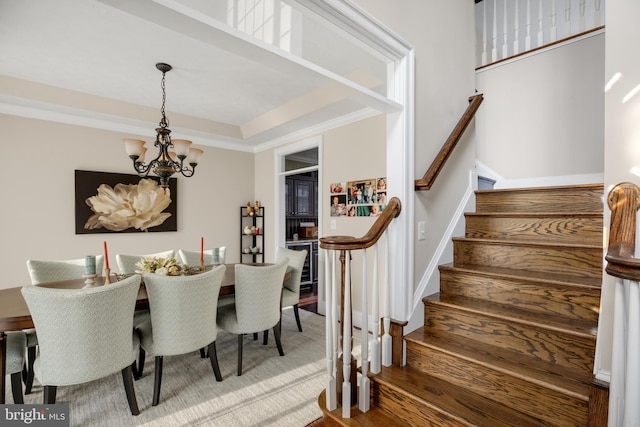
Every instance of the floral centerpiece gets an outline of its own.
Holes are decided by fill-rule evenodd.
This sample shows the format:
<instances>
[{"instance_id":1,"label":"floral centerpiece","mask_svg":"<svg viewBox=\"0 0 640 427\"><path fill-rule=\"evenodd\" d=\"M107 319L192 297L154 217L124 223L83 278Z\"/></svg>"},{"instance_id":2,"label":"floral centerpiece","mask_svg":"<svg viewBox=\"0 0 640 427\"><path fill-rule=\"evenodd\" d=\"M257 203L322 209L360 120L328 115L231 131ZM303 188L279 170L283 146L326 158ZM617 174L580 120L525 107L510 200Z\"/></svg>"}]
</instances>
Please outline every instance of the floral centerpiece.
<instances>
[{"instance_id":1,"label":"floral centerpiece","mask_svg":"<svg viewBox=\"0 0 640 427\"><path fill-rule=\"evenodd\" d=\"M137 268L136 272L141 274L150 273L154 273L160 275L176 276L182 274L183 270L183 266L173 257L166 258L156 257L145 257L136 263Z\"/></svg>"}]
</instances>

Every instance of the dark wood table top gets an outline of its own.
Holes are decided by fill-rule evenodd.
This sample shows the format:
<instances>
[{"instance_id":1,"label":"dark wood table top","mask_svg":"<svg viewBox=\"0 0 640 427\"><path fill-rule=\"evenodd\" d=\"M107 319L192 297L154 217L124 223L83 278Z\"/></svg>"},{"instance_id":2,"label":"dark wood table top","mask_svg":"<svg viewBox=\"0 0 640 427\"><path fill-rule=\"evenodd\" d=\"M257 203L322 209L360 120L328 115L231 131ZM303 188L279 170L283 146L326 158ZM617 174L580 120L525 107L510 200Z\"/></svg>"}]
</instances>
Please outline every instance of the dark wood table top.
<instances>
[{"instance_id":1,"label":"dark wood table top","mask_svg":"<svg viewBox=\"0 0 640 427\"><path fill-rule=\"evenodd\" d=\"M15 288L0 289L0 331L4 331L21 330L27 328L32 328L33 324L30 313L21 293L21 287L13 287ZM220 291L221 296L233 294L235 281L235 264L227 264ZM37 286L65 289L81 289L85 284L84 279L78 279L55 282L51 282L38 284ZM146 289L141 285L139 292L136 307L139 309L148 308L148 302ZM105 277L97 277L95 286L100 286L104 285ZM292 269L288 266L283 281L288 280L291 276ZM116 281L115 275L111 274L111 279L112 283ZM249 265L271 265L267 263L263 264L246 264Z\"/></svg>"}]
</instances>

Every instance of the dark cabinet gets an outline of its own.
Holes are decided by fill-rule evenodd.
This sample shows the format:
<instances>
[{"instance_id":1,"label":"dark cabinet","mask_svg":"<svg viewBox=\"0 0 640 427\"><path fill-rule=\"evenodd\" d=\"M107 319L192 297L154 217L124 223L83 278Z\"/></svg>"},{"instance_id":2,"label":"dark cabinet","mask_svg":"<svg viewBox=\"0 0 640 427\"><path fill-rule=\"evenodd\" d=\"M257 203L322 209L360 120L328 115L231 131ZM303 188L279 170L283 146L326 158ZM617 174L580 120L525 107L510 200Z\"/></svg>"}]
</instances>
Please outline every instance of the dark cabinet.
<instances>
[{"instance_id":1,"label":"dark cabinet","mask_svg":"<svg viewBox=\"0 0 640 427\"><path fill-rule=\"evenodd\" d=\"M318 209L316 200L317 196L317 179L309 178L290 177L285 180L285 195L287 203L286 210L287 217L316 217Z\"/></svg>"}]
</instances>

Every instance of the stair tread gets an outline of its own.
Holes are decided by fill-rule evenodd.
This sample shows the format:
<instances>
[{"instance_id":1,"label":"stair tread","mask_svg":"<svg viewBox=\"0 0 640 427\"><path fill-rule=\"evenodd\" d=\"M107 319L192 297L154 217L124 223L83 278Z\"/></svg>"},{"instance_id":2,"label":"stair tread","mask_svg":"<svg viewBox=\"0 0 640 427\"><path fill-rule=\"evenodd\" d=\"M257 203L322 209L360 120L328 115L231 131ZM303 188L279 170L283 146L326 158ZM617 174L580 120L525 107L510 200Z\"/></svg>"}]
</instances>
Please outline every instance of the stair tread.
<instances>
[{"instance_id":1,"label":"stair tread","mask_svg":"<svg viewBox=\"0 0 640 427\"><path fill-rule=\"evenodd\" d=\"M401 393L429 407L437 408L465 423L472 425L500 427L500 426L511 427L515 425L522 426L541 426L540 420L522 413L499 403L438 378L407 366L401 367L392 366L383 368L380 373L372 377L372 381L394 389L396 393Z\"/></svg>"},{"instance_id":2,"label":"stair tread","mask_svg":"<svg viewBox=\"0 0 640 427\"><path fill-rule=\"evenodd\" d=\"M525 271L518 269L512 269L501 267L495 267L475 264L471 265L453 265L453 263L448 263L440 266L440 267L456 269L480 274L497 276L514 279L530 281L536 281L563 284L567 284L590 288L601 288L602 279L597 277L578 277L571 275L564 275L555 273L551 273L532 271Z\"/></svg>"},{"instance_id":3,"label":"stair tread","mask_svg":"<svg viewBox=\"0 0 640 427\"><path fill-rule=\"evenodd\" d=\"M523 355L518 353L463 337L447 334L434 333L423 329L419 329L405 336L408 345L425 345L467 360L472 360L476 363L508 374L545 387L550 388L562 393L571 395L579 399L588 400L589 385L590 375L573 371L558 365L552 365ZM582 380L576 378L583 376Z\"/></svg>"},{"instance_id":4,"label":"stair tread","mask_svg":"<svg viewBox=\"0 0 640 427\"><path fill-rule=\"evenodd\" d=\"M540 218L549 217L558 218L573 217L596 218L602 218L603 214L602 211L586 212L526 212L516 211L512 212L504 211L491 212L487 211L481 212L465 212L463 216L470 217L474 216L481 217L525 217Z\"/></svg>"},{"instance_id":5,"label":"stair tread","mask_svg":"<svg viewBox=\"0 0 640 427\"><path fill-rule=\"evenodd\" d=\"M318 404L325 414L325 421L327 416L338 421L340 425L355 427L377 427L381 426L390 427L404 427L409 424L403 422L397 417L390 413L378 407L371 405L369 411L365 413L361 412L356 406L351 406L350 418L342 418L342 409L339 405L337 409L330 411L326 410L326 390L321 393L318 400Z\"/></svg>"},{"instance_id":6,"label":"stair tread","mask_svg":"<svg viewBox=\"0 0 640 427\"><path fill-rule=\"evenodd\" d=\"M452 295L445 295L437 293L426 297L422 300L426 304L430 303L443 304L456 308L498 318L509 321L534 325L540 328L557 331L568 335L572 335L595 339L597 324L585 321L580 321L573 319L561 318L560 316L546 315L542 318L538 313L532 313L520 308L485 300L481 300L462 296Z\"/></svg>"}]
</instances>

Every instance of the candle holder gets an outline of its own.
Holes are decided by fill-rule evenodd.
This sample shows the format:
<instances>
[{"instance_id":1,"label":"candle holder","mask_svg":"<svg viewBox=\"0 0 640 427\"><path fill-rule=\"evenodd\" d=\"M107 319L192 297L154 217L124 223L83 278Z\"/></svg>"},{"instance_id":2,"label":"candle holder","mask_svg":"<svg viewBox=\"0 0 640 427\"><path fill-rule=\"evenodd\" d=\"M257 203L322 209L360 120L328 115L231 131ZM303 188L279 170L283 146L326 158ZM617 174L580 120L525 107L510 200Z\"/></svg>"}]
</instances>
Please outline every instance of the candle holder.
<instances>
[{"instance_id":1,"label":"candle holder","mask_svg":"<svg viewBox=\"0 0 640 427\"><path fill-rule=\"evenodd\" d=\"M111 273L111 269L109 268L105 268L105 277L104 284L111 284L111 279L110 277Z\"/></svg>"},{"instance_id":2,"label":"candle holder","mask_svg":"<svg viewBox=\"0 0 640 427\"><path fill-rule=\"evenodd\" d=\"M84 288L88 288L96 286L95 285L95 279L97 278L97 274L85 274L84 273L83 278L85 278L85 284Z\"/></svg>"}]
</instances>

